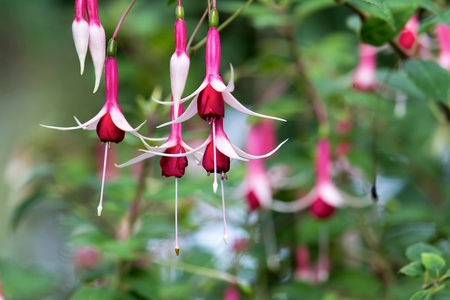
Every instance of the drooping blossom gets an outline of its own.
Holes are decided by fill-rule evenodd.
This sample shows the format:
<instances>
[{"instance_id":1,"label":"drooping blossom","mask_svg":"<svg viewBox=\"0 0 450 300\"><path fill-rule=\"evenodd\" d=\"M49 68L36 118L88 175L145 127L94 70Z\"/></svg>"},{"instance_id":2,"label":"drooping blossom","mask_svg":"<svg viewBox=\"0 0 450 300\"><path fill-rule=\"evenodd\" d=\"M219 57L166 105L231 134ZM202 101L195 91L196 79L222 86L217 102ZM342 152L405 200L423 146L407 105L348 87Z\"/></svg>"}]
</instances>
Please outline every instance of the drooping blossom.
<instances>
[{"instance_id":1,"label":"drooping blossom","mask_svg":"<svg viewBox=\"0 0 450 300\"><path fill-rule=\"evenodd\" d=\"M449 26L445 24L438 24L435 28L436 32L436 36L439 47L440 53L439 51L438 62L441 67L446 69L450 71L450 26Z\"/></svg>"},{"instance_id":2,"label":"drooping blossom","mask_svg":"<svg viewBox=\"0 0 450 300\"><path fill-rule=\"evenodd\" d=\"M183 122L189 119L198 113L200 117L209 123L223 118L225 110L224 101L233 108L249 115L285 121L282 119L256 113L248 109L239 102L231 93L234 89L234 84L233 80L234 74L231 64L231 77L227 87L223 82L219 74L220 59L221 51L219 32L216 27L210 27L207 37L206 48L206 76L199 88L186 98L180 100L180 102L186 101L193 97L195 97L186 110L177 120L166 123L157 127L160 127L172 124L176 122ZM156 101L159 103L173 105L173 103Z\"/></svg>"},{"instance_id":3,"label":"drooping blossom","mask_svg":"<svg viewBox=\"0 0 450 300\"><path fill-rule=\"evenodd\" d=\"M75 18L72 24L72 30L74 42L77 54L79 58L80 66L80 71L82 75L84 71L85 59L87 52L89 41L89 24L85 18L86 8L86 0L76 0L75 5Z\"/></svg>"},{"instance_id":4,"label":"drooping blossom","mask_svg":"<svg viewBox=\"0 0 450 300\"><path fill-rule=\"evenodd\" d=\"M89 22L89 49L93 63L94 67L95 75L95 80L94 93L96 92L100 84L103 68L105 63L106 43L105 33L104 29L99 20L97 0L87 0L87 10ZM105 76L105 82L106 80L106 74Z\"/></svg>"},{"instance_id":5,"label":"drooping blossom","mask_svg":"<svg viewBox=\"0 0 450 300\"><path fill-rule=\"evenodd\" d=\"M296 270L295 273L296 278L300 281L306 282L311 284L315 284L323 282L327 280L329 276L330 270L330 265L328 249L328 240L322 241L327 245L319 245L319 252L318 257L315 263L311 263L310 253L307 245L299 245L295 251Z\"/></svg>"},{"instance_id":6,"label":"drooping blossom","mask_svg":"<svg viewBox=\"0 0 450 300\"><path fill-rule=\"evenodd\" d=\"M314 194L312 203L310 209L312 215L320 219L326 218L332 215L337 207L341 206L344 201L342 195L331 180L331 170L330 147L328 139L322 139L318 141L316 156L316 184L313 192Z\"/></svg>"},{"instance_id":7,"label":"drooping blossom","mask_svg":"<svg viewBox=\"0 0 450 300\"><path fill-rule=\"evenodd\" d=\"M140 125L136 128L132 128L123 115L120 107L117 102L118 86L118 70L116 61L114 56L109 56L105 64L105 80L106 102L98 114L88 121L84 123L80 123L76 117L75 119L79 126L71 127L60 127L41 125L41 126L52 129L63 130L62 131L79 129L90 130L96 130L97 134L101 141L106 143L105 148L105 154L100 203L98 207L98 215L100 215L102 210L103 189L105 176L105 170L107 159L107 150L111 142L118 143L124 139L125 132L129 132L138 137L142 136L136 132L145 122Z\"/></svg>"},{"instance_id":8,"label":"drooping blossom","mask_svg":"<svg viewBox=\"0 0 450 300\"><path fill-rule=\"evenodd\" d=\"M238 300L240 299L239 295L239 291L237 287L233 286L227 286L224 293L224 300Z\"/></svg>"},{"instance_id":9,"label":"drooping blossom","mask_svg":"<svg viewBox=\"0 0 450 300\"><path fill-rule=\"evenodd\" d=\"M244 183L245 195L249 209L252 211L261 207L270 207L272 202L273 190L272 183L266 169L264 159L258 159L256 160L249 160L247 167L247 175ZM260 155L269 151L275 147L276 136L274 127L272 122L268 120L265 120L251 127L246 141L246 149L247 151L256 155Z\"/></svg>"},{"instance_id":10,"label":"drooping blossom","mask_svg":"<svg viewBox=\"0 0 450 300\"><path fill-rule=\"evenodd\" d=\"M418 14L414 14L408 21L405 25L405 26L400 32L398 38L398 44L403 48L408 51L412 49L415 44L416 46L418 39L419 21Z\"/></svg>"},{"instance_id":11,"label":"drooping blossom","mask_svg":"<svg viewBox=\"0 0 450 300\"><path fill-rule=\"evenodd\" d=\"M376 65L377 49L374 47L363 43L359 43L359 62L355 70L353 77L353 82L355 89L362 91L371 91L375 90L377 86L376 71Z\"/></svg>"}]
</instances>

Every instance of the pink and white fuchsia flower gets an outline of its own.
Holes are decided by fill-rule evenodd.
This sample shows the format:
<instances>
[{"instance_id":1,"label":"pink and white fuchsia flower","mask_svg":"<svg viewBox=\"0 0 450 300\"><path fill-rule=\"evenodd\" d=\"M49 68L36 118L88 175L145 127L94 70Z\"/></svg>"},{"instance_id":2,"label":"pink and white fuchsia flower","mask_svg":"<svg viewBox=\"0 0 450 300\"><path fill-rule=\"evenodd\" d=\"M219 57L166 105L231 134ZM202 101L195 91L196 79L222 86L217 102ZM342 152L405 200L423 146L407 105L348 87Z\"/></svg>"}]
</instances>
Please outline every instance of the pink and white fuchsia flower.
<instances>
[{"instance_id":1,"label":"pink and white fuchsia flower","mask_svg":"<svg viewBox=\"0 0 450 300\"><path fill-rule=\"evenodd\" d=\"M418 14L414 14L406 24L404 28L400 31L399 35L398 40L399 45L406 50L411 50L417 43L418 39L419 21Z\"/></svg>"},{"instance_id":2,"label":"pink and white fuchsia flower","mask_svg":"<svg viewBox=\"0 0 450 300\"><path fill-rule=\"evenodd\" d=\"M445 24L438 24L435 28L436 32L436 36L440 51L439 54L438 58L438 62L441 67L446 69L450 71L450 26L449 26Z\"/></svg>"},{"instance_id":3,"label":"pink and white fuchsia flower","mask_svg":"<svg viewBox=\"0 0 450 300\"><path fill-rule=\"evenodd\" d=\"M283 119L256 113L248 109L239 102L231 93L234 89L233 74L233 69L231 65L231 77L227 87L223 82L219 74L220 59L221 51L219 34L217 28L211 27L208 32L206 47L206 76L199 88L186 98L180 100L181 104L194 96L194 99L183 114L176 120L158 126L158 128L163 126L186 121L198 113L201 118L211 124L214 120L218 120L224 117L224 101L233 108L249 115L285 121ZM157 101L159 103L169 105L174 103Z\"/></svg>"},{"instance_id":4,"label":"pink and white fuchsia flower","mask_svg":"<svg viewBox=\"0 0 450 300\"><path fill-rule=\"evenodd\" d=\"M258 207L268 208L272 205L273 195L273 188L271 180L267 172L264 159L259 159L255 160L250 160L247 167L247 174L243 184L245 191L244 191L248 206L251 211L260 208ZM266 153L275 147L275 142L276 138L275 129L272 122L268 120L264 120L250 128L246 144L246 151L259 155Z\"/></svg>"},{"instance_id":5,"label":"pink and white fuchsia flower","mask_svg":"<svg viewBox=\"0 0 450 300\"><path fill-rule=\"evenodd\" d=\"M353 80L354 88L361 91L371 91L375 90L377 86L376 71L376 63L377 49L374 47L366 44L360 43L359 46L359 62L356 68L353 76Z\"/></svg>"},{"instance_id":6,"label":"pink and white fuchsia flower","mask_svg":"<svg viewBox=\"0 0 450 300\"><path fill-rule=\"evenodd\" d=\"M333 214L336 208L341 206L344 204L344 200L341 194L334 184L331 179L331 170L330 147L328 139L322 139L318 141L316 156L316 184L313 190L314 197L310 209L311 214L320 219L329 217Z\"/></svg>"},{"instance_id":7,"label":"pink and white fuchsia flower","mask_svg":"<svg viewBox=\"0 0 450 300\"><path fill-rule=\"evenodd\" d=\"M89 41L89 24L85 18L86 8L86 0L76 0L75 5L75 18L72 24L72 30L74 42L77 54L79 58L80 64L80 72L82 75L84 71L85 59L87 52Z\"/></svg>"},{"instance_id":8,"label":"pink and white fuchsia flower","mask_svg":"<svg viewBox=\"0 0 450 300\"><path fill-rule=\"evenodd\" d=\"M103 190L105 177L105 170L107 159L107 150L111 142L118 143L124 140L125 132L129 132L141 139L141 135L136 132L145 122L140 125L136 128L132 128L123 115L117 101L118 87L118 70L115 58L110 56L106 61L105 68L105 78L106 102L98 114L88 121L81 124L75 116L75 119L79 126L71 127L60 127L41 125L41 126L52 129L63 130L62 131L79 129L90 130L96 130L97 134L101 141L106 143L104 165L101 190L100 203L98 207L98 215L100 216L102 209ZM161 139L153 139L157 141Z\"/></svg>"}]
</instances>

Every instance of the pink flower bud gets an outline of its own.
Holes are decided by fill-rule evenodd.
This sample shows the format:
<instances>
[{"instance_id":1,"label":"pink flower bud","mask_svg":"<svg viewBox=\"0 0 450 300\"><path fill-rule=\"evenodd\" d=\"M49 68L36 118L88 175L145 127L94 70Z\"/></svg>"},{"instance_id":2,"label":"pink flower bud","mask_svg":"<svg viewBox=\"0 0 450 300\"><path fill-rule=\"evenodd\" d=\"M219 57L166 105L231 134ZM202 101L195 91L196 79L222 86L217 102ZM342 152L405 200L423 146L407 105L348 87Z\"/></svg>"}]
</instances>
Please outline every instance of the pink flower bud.
<instances>
[{"instance_id":1,"label":"pink flower bud","mask_svg":"<svg viewBox=\"0 0 450 300\"><path fill-rule=\"evenodd\" d=\"M306 245L302 245L298 246L295 252L296 264L296 273L295 271L296 278L302 281L309 282L309 284L312 280L312 269L310 265L310 262L309 251Z\"/></svg>"},{"instance_id":2,"label":"pink flower bud","mask_svg":"<svg viewBox=\"0 0 450 300\"><path fill-rule=\"evenodd\" d=\"M80 71L82 75L84 71L85 59L87 52L89 40L89 25L85 17L86 5L86 0L76 0L75 5L75 18L72 24L72 32L75 46L77 54L79 58L80 66Z\"/></svg>"},{"instance_id":3,"label":"pink flower bud","mask_svg":"<svg viewBox=\"0 0 450 300\"><path fill-rule=\"evenodd\" d=\"M436 31L436 36L437 40L440 50L438 58L438 62L441 67L446 69L450 71L450 26L449 26L445 24L438 24L435 29Z\"/></svg>"},{"instance_id":4,"label":"pink flower bud","mask_svg":"<svg viewBox=\"0 0 450 300\"><path fill-rule=\"evenodd\" d=\"M224 295L224 300L238 300L240 299L239 294L239 290L234 286L229 286L227 287L226 287Z\"/></svg>"},{"instance_id":5,"label":"pink flower bud","mask_svg":"<svg viewBox=\"0 0 450 300\"><path fill-rule=\"evenodd\" d=\"M84 246L77 248L74 255L74 259L75 267L80 270L88 270L96 268L99 264L100 260L100 253L95 249L90 246Z\"/></svg>"},{"instance_id":6,"label":"pink flower bud","mask_svg":"<svg viewBox=\"0 0 450 300\"><path fill-rule=\"evenodd\" d=\"M94 65L95 75L95 82L94 93L96 92L99 86L102 74L105 61L106 51L106 42L105 33L104 29L101 24L98 17L98 11L97 0L87 0L87 9L89 21L89 48L92 60Z\"/></svg>"}]
</instances>

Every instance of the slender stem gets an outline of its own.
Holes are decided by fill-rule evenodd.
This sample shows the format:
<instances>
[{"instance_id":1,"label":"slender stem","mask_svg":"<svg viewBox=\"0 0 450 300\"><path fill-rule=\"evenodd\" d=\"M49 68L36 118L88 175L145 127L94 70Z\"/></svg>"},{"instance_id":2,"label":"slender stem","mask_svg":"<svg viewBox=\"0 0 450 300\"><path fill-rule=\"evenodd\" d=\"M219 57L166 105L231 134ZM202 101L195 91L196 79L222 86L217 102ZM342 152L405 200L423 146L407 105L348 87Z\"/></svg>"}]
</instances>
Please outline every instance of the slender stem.
<instances>
[{"instance_id":1,"label":"slender stem","mask_svg":"<svg viewBox=\"0 0 450 300\"><path fill-rule=\"evenodd\" d=\"M216 0L212 0L212 9L216 9Z\"/></svg>"},{"instance_id":2,"label":"slender stem","mask_svg":"<svg viewBox=\"0 0 450 300\"><path fill-rule=\"evenodd\" d=\"M181 6L181 0L178 0L178 6Z\"/></svg>"},{"instance_id":3,"label":"slender stem","mask_svg":"<svg viewBox=\"0 0 450 300\"><path fill-rule=\"evenodd\" d=\"M224 225L224 236L223 236L225 244L228 244L228 238L227 231L226 218L225 201L224 190L223 179L221 179L221 184L222 202L223 219Z\"/></svg>"},{"instance_id":4,"label":"slender stem","mask_svg":"<svg viewBox=\"0 0 450 300\"><path fill-rule=\"evenodd\" d=\"M132 1L125 12L124 13L121 18L116 28L112 37L112 39L116 39L118 32L125 18L136 1L137 0L132 0Z\"/></svg>"},{"instance_id":5,"label":"slender stem","mask_svg":"<svg viewBox=\"0 0 450 300\"><path fill-rule=\"evenodd\" d=\"M106 144L105 142L105 151L104 158L103 171L102 178L101 189L100 200L98 208L97 207L98 216L100 216L103 208L102 205L103 196L104 190L105 176L106 172L107 158L108 149L110 144L108 141Z\"/></svg>"},{"instance_id":6,"label":"slender stem","mask_svg":"<svg viewBox=\"0 0 450 300\"><path fill-rule=\"evenodd\" d=\"M195 36L198 31L200 26L203 22L208 14L209 11L208 8L207 8L201 18L193 32L188 42L186 49L186 51L188 51L190 46L192 43Z\"/></svg>"},{"instance_id":7,"label":"slender stem","mask_svg":"<svg viewBox=\"0 0 450 300\"><path fill-rule=\"evenodd\" d=\"M217 28L219 32L223 29L229 24L239 15L245 10L245 8L249 6L254 0L248 0L244 5L231 16ZM204 38L191 48L187 47L190 50L195 52L196 51L206 43L206 37L204 37Z\"/></svg>"}]
</instances>

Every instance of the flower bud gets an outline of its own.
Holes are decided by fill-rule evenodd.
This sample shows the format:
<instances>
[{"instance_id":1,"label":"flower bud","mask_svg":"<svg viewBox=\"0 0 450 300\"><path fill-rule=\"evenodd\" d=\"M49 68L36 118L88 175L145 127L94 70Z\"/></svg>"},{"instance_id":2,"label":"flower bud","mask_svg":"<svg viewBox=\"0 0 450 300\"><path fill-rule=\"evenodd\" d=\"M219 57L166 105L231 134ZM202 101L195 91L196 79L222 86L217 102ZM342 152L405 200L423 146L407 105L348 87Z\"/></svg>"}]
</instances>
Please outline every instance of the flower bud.
<instances>
[{"instance_id":1,"label":"flower bud","mask_svg":"<svg viewBox=\"0 0 450 300\"><path fill-rule=\"evenodd\" d=\"M418 15L414 14L406 24L404 28L400 31L398 39L398 42L400 46L407 50L410 50L416 43L418 35L419 24Z\"/></svg>"},{"instance_id":2,"label":"flower bud","mask_svg":"<svg viewBox=\"0 0 450 300\"><path fill-rule=\"evenodd\" d=\"M105 61L106 49L106 41L105 32L98 18L98 13L97 0L87 0L87 8L89 20L89 48L92 60L94 65L95 75L95 82L94 93L96 92L99 86L102 74Z\"/></svg>"},{"instance_id":3,"label":"flower bud","mask_svg":"<svg viewBox=\"0 0 450 300\"><path fill-rule=\"evenodd\" d=\"M75 3L75 18L72 24L72 32L75 46L77 54L79 59L80 65L80 71L82 75L84 71L85 59L87 52L89 40L89 25L85 17L86 5L86 0L77 0Z\"/></svg>"}]
</instances>

